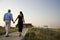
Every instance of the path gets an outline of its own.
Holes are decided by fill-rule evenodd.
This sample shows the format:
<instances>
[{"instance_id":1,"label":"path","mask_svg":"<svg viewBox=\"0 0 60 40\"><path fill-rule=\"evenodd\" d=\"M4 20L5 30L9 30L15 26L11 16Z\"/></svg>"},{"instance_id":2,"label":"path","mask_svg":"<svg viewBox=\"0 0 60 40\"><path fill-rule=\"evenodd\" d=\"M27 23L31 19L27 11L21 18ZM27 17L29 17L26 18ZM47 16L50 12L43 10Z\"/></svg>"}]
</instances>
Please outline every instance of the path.
<instances>
[{"instance_id":1,"label":"path","mask_svg":"<svg viewBox=\"0 0 60 40\"><path fill-rule=\"evenodd\" d=\"M11 36L8 37L3 36L5 35L0 36L0 40L21 40L25 35L28 30L28 28L24 28L22 34L22 36L20 37L18 36L18 32L10 33L9 35Z\"/></svg>"}]
</instances>

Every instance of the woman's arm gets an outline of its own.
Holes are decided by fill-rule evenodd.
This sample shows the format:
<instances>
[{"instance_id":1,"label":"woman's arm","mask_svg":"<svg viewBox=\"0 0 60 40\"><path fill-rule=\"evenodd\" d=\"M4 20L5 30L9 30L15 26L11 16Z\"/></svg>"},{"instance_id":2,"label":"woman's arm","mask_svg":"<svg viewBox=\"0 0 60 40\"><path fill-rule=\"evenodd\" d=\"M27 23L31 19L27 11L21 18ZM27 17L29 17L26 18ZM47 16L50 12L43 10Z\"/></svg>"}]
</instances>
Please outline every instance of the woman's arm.
<instances>
[{"instance_id":1,"label":"woman's arm","mask_svg":"<svg viewBox=\"0 0 60 40\"><path fill-rule=\"evenodd\" d=\"M18 18L15 19L15 20L16 21Z\"/></svg>"},{"instance_id":2,"label":"woman's arm","mask_svg":"<svg viewBox=\"0 0 60 40\"><path fill-rule=\"evenodd\" d=\"M14 20L17 21L18 17Z\"/></svg>"},{"instance_id":3,"label":"woman's arm","mask_svg":"<svg viewBox=\"0 0 60 40\"><path fill-rule=\"evenodd\" d=\"M25 24L24 16L23 19L22 19Z\"/></svg>"}]
</instances>

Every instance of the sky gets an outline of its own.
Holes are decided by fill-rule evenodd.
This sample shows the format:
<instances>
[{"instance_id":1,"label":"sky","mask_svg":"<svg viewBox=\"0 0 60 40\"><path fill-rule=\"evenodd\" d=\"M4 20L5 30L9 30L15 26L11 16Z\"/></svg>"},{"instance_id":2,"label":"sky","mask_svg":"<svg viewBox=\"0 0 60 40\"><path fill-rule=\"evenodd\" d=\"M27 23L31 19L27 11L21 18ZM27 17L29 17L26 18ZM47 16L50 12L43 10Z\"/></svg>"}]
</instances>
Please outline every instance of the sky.
<instances>
[{"instance_id":1,"label":"sky","mask_svg":"<svg viewBox=\"0 0 60 40\"><path fill-rule=\"evenodd\" d=\"M60 0L0 0L0 25L3 26L5 25L3 19L4 14L9 10L7 9L11 9L11 13L13 14L14 21L19 13L19 11L22 11L24 15L25 21L25 23L32 23L33 25L39 27L37 26L42 27L45 25L49 25L47 26L50 27L55 28L55 27L59 28L60 26ZM14 26L18 23L17 22L14 24L13 23L10 25Z\"/></svg>"}]
</instances>

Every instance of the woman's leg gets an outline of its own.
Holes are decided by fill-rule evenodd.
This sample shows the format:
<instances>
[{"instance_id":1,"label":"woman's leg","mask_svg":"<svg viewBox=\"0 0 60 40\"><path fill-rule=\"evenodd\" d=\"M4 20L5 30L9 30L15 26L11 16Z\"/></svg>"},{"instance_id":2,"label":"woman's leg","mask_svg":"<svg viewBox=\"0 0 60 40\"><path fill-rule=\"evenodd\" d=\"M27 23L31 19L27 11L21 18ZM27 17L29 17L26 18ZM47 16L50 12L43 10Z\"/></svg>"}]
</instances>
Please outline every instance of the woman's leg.
<instances>
[{"instance_id":1,"label":"woman's leg","mask_svg":"<svg viewBox=\"0 0 60 40\"><path fill-rule=\"evenodd\" d=\"M21 28L23 27L19 28L19 38L22 34L22 29L24 28Z\"/></svg>"},{"instance_id":2,"label":"woman's leg","mask_svg":"<svg viewBox=\"0 0 60 40\"><path fill-rule=\"evenodd\" d=\"M19 38L21 36L23 28L23 22L19 24L18 26L19 34Z\"/></svg>"},{"instance_id":3,"label":"woman's leg","mask_svg":"<svg viewBox=\"0 0 60 40\"><path fill-rule=\"evenodd\" d=\"M19 38L21 36L22 32L19 32Z\"/></svg>"}]
</instances>

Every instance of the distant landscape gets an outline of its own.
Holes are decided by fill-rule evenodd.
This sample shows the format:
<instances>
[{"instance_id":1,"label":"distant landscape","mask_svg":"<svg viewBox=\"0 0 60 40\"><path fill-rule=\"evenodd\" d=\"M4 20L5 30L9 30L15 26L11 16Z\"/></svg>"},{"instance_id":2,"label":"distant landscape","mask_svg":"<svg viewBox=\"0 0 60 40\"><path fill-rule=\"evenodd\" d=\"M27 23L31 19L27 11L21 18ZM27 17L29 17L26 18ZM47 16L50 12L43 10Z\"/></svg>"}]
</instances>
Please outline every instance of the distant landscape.
<instances>
[{"instance_id":1,"label":"distant landscape","mask_svg":"<svg viewBox=\"0 0 60 40\"><path fill-rule=\"evenodd\" d=\"M24 39L25 40L60 40L60 28L38 28L30 27L29 26L28 31L25 36ZM0 36L5 34L5 27L0 27ZM12 32L16 32L18 30L14 27L11 27L10 32L11 33Z\"/></svg>"},{"instance_id":2,"label":"distant landscape","mask_svg":"<svg viewBox=\"0 0 60 40\"><path fill-rule=\"evenodd\" d=\"M5 32L5 27L0 26L0 35L1 35L5 34L6 30ZM12 32L16 32L17 31L16 28L12 27L11 26L10 33Z\"/></svg>"},{"instance_id":3,"label":"distant landscape","mask_svg":"<svg viewBox=\"0 0 60 40\"><path fill-rule=\"evenodd\" d=\"M24 40L60 40L60 28L29 28L29 29L26 35L25 36Z\"/></svg>"}]
</instances>

